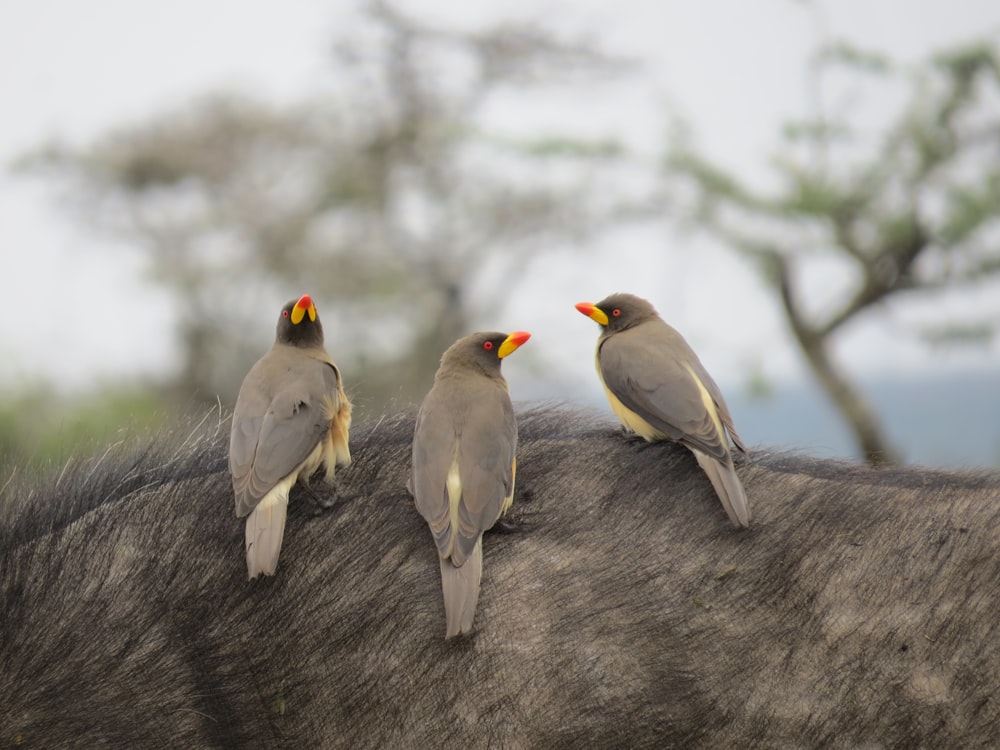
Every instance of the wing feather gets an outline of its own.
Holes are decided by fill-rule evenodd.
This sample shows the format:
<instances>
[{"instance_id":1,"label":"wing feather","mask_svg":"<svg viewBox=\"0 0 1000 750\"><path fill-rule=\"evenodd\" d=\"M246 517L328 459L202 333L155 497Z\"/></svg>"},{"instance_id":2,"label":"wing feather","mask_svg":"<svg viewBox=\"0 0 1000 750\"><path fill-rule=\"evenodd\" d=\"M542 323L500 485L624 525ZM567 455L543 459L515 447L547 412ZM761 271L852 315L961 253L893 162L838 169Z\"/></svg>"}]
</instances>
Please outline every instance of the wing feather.
<instances>
[{"instance_id":1,"label":"wing feather","mask_svg":"<svg viewBox=\"0 0 1000 750\"><path fill-rule=\"evenodd\" d=\"M517 437L515 416L506 389L491 380L438 380L425 399L418 415L413 447L412 483L416 507L430 525L441 558L450 557L454 565L461 565L472 555L483 532L493 526L502 513L513 493L513 468ZM454 514L448 491L448 474L455 467L460 481L460 494Z\"/></svg>"},{"instance_id":2,"label":"wing feather","mask_svg":"<svg viewBox=\"0 0 1000 750\"><path fill-rule=\"evenodd\" d=\"M679 334L661 320L655 320L607 337L600 344L598 359L604 384L625 406L668 437L715 458L724 459L728 452L728 441L716 425L717 418L727 429L732 422L719 390L694 353Z\"/></svg>"},{"instance_id":3,"label":"wing feather","mask_svg":"<svg viewBox=\"0 0 1000 750\"><path fill-rule=\"evenodd\" d=\"M234 412L230 446L230 462L238 517L248 514L274 486L298 468L330 429L331 419L327 403L338 389L337 372L331 365L308 357L292 357L293 353L272 350L251 369L242 386ZM278 383L273 375L277 372L284 372Z\"/></svg>"}]
</instances>

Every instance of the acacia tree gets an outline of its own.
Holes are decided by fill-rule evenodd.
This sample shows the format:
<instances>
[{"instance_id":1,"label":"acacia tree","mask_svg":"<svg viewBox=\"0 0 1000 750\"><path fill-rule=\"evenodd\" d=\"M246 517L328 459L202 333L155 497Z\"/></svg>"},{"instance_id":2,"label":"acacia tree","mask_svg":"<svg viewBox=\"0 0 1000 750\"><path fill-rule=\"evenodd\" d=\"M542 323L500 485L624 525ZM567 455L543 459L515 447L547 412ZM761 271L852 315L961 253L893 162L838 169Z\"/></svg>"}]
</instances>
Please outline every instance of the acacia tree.
<instances>
[{"instance_id":1,"label":"acacia tree","mask_svg":"<svg viewBox=\"0 0 1000 750\"><path fill-rule=\"evenodd\" d=\"M779 188L773 192L756 191L698 153L682 139L675 144L665 168L670 177L682 183L692 221L754 261L762 278L778 295L789 329L817 380L850 425L862 455L872 464L897 461L899 456L887 440L876 413L831 351L835 338L853 322L889 303L922 300L997 278L1000 265L1000 56L994 44L967 45L930 57L913 70L842 44L818 53L814 67L820 98L832 75L849 80L855 92L874 85L881 92L907 91L900 115L875 137L851 118L859 113L847 106L786 127L787 146L773 165ZM820 307L806 297L806 274L816 262L832 261L847 269L850 280L833 305ZM935 340L983 340L993 337L998 320L973 314L968 319L915 330L916 335Z\"/></svg>"},{"instance_id":2,"label":"acacia tree","mask_svg":"<svg viewBox=\"0 0 1000 750\"><path fill-rule=\"evenodd\" d=\"M110 134L82 151L53 146L34 155L28 163L66 178L76 205L100 229L117 231L146 255L152 278L176 293L184 362L176 388L187 398L232 400L248 364L261 349L260 335L247 335L248 312L264 298L273 301L305 289L317 296L335 355L361 398L412 400L426 390L443 348L478 325L497 325L497 312L536 252L587 239L593 233L648 210L605 189L629 160L620 144L559 135L529 140L505 137L491 130L482 113L493 97L519 87L567 85L620 75L632 64L599 52L590 44L565 41L538 27L513 25L471 31L441 28L410 18L385 1L368 2L358 23L343 25L333 47L330 90L297 104L280 108L235 95L218 95Z\"/></svg>"}]
</instances>

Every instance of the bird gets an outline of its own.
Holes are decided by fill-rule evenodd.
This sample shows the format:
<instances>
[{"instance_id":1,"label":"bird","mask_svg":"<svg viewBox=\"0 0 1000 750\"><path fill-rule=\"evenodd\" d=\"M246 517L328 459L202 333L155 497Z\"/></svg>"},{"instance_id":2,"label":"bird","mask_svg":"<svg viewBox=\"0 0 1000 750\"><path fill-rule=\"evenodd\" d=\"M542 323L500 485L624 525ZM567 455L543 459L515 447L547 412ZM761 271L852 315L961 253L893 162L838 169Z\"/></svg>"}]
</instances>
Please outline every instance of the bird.
<instances>
[{"instance_id":1,"label":"bird","mask_svg":"<svg viewBox=\"0 0 1000 750\"><path fill-rule=\"evenodd\" d=\"M438 552L446 620L446 639L471 632L478 599L482 572L482 537L508 509L513 499L516 470L517 426L507 384L501 373L501 362L531 337L525 330L511 333L478 332L459 339L444 352L432 386L422 402L416 419L412 448L412 466L408 485L418 511L429 525Z\"/></svg>"},{"instance_id":2,"label":"bird","mask_svg":"<svg viewBox=\"0 0 1000 750\"><path fill-rule=\"evenodd\" d=\"M743 487L736 473L730 448L730 440L741 453L746 451L721 392L695 353L680 333L663 320L649 301L631 294L617 293L597 303L583 302L576 304L576 309L599 324L601 329L596 351L596 368L611 407L625 427L649 441L670 440L678 442L691 450L710 480L731 522L738 527L749 527L751 510Z\"/></svg>"},{"instance_id":3,"label":"bird","mask_svg":"<svg viewBox=\"0 0 1000 750\"><path fill-rule=\"evenodd\" d=\"M344 391L340 371L324 348L323 328L312 298L307 294L284 305L278 318L274 346L252 366L242 383L234 410L230 437L229 462L235 496L236 517L246 517L245 543L248 579L275 573L282 544L290 489L298 482L308 488L309 478L323 466L327 483L333 481L337 466L347 466L351 460L349 441L352 406Z\"/></svg>"}]
</instances>

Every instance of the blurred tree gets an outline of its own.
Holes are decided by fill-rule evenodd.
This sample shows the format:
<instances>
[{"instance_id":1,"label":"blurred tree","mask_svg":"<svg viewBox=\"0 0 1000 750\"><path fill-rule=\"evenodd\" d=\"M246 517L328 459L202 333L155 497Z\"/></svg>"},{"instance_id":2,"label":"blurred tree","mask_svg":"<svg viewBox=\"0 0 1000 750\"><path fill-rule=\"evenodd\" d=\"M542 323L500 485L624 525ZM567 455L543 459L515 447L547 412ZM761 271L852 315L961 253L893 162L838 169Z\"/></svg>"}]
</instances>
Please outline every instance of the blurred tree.
<instances>
[{"instance_id":1,"label":"blurred tree","mask_svg":"<svg viewBox=\"0 0 1000 750\"><path fill-rule=\"evenodd\" d=\"M158 399L139 383L119 384L92 394L60 394L49 384L40 384L16 392L0 391L0 486L18 472L59 473L69 460L103 450L109 443L127 439L141 442L149 437L153 430L167 421L167 413Z\"/></svg>"},{"instance_id":2,"label":"blurred tree","mask_svg":"<svg viewBox=\"0 0 1000 750\"><path fill-rule=\"evenodd\" d=\"M862 455L872 464L898 461L897 453L887 440L876 413L831 353L838 332L892 298L926 298L996 279L1000 270L1000 55L992 43L966 45L935 56L908 70L882 57L841 44L824 49L814 58L818 116L785 128L786 147L774 163L778 189L772 193L752 188L696 151L682 130L665 165L668 176L679 182L678 203L688 202L690 219L754 261L764 280L776 291L791 332L816 378L852 428ZM899 118L873 135L860 110L842 104L829 113L823 111L824 86L846 84L852 95L874 85L883 102L907 91ZM997 320L983 317L925 327L915 333L929 341L987 341L994 336ZM838 283L838 267L848 279L830 303L830 292ZM817 267L825 277L822 290L815 284Z\"/></svg>"},{"instance_id":3,"label":"blurred tree","mask_svg":"<svg viewBox=\"0 0 1000 750\"><path fill-rule=\"evenodd\" d=\"M102 229L116 231L148 255L152 278L177 293L183 362L175 387L182 398L213 402L218 394L231 405L243 374L269 344L270 330L247 324L266 300L269 321L286 299L308 290L318 301L332 355L347 373L349 391L363 400L413 400L426 392L443 349L478 325L497 327L506 294L531 262L534 253L578 242L613 224L655 210L655 201L634 200L606 187L633 166L620 144L559 135L532 140L500 137L484 128L484 107L512 90L607 80L631 68L629 62L603 54L589 44L562 41L538 27L509 25L485 30L446 30L406 16L386 1L373 0L353 23L343 19L335 42L330 90L308 101L280 108L233 95L207 98L179 111L111 134L83 151L53 145L30 156L24 163L68 179L69 194L83 215Z\"/></svg>"}]
</instances>

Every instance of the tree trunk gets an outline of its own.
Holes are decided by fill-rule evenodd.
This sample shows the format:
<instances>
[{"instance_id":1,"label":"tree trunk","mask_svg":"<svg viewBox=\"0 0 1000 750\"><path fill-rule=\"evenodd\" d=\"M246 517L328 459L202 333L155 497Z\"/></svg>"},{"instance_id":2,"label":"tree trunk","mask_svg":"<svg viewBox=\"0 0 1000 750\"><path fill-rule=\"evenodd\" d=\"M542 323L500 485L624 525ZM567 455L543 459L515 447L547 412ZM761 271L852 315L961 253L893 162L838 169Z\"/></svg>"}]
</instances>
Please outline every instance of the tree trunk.
<instances>
[{"instance_id":1,"label":"tree trunk","mask_svg":"<svg viewBox=\"0 0 1000 750\"><path fill-rule=\"evenodd\" d=\"M829 335L808 325L800 313L791 290L791 278L787 260L776 255L780 295L790 327L813 372L824 390L847 422L854 435L857 445L864 460L872 466L897 464L902 461L882 430L874 411L862 394L836 367L827 349Z\"/></svg>"},{"instance_id":2,"label":"tree trunk","mask_svg":"<svg viewBox=\"0 0 1000 750\"><path fill-rule=\"evenodd\" d=\"M900 464L900 458L883 432L874 411L860 391L851 384L835 366L828 353L823 340L817 337L809 341L796 335L811 368L824 390L846 420L853 433L859 449L865 461L872 466Z\"/></svg>"}]
</instances>

